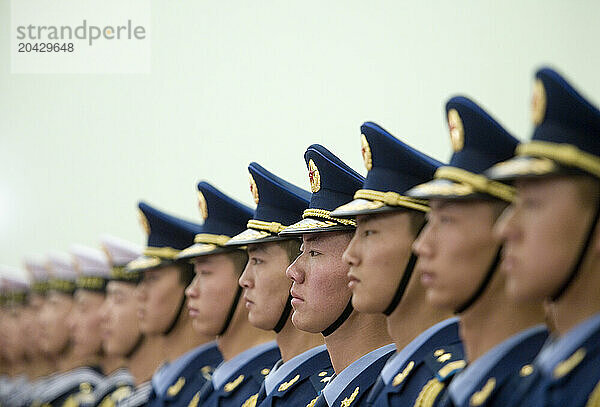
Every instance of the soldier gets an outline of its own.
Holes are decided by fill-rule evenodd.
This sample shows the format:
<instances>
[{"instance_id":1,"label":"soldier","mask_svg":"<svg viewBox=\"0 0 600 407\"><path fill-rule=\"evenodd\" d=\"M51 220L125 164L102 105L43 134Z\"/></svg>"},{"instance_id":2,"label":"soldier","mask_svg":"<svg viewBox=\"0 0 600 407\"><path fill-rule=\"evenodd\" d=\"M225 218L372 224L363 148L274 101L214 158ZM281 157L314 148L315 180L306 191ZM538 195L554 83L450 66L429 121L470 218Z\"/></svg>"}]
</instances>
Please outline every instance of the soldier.
<instances>
[{"instance_id":1,"label":"soldier","mask_svg":"<svg viewBox=\"0 0 600 407\"><path fill-rule=\"evenodd\" d=\"M302 236L301 253L285 272L293 282L291 291L293 311L292 320L297 329L322 334L336 375L328 383L319 396L311 401L310 406L347 406L360 403L375 381L381 369L395 349L387 332L384 316L360 313L353 309L348 276L348 266L342 260L342 255L351 239L356 224L353 220L337 218L330 215L332 210L351 199L355 191L362 185L364 178L357 173L321 145L314 144L309 147L304 156L308 170L312 194L309 207L303 214L304 219L280 231L281 236Z\"/></svg>"},{"instance_id":2,"label":"soldier","mask_svg":"<svg viewBox=\"0 0 600 407\"><path fill-rule=\"evenodd\" d=\"M600 298L598 294L600 279L598 254L599 246L597 225L600 212L600 140L597 136L600 126L600 111L576 91L565 79L552 69L544 68L536 72L532 104L532 116L535 127L532 140L517 147L516 158L497 165L489 173L491 178L499 180L515 180L517 199L497 224L497 233L504 241L502 268L507 280L506 290L509 295L519 301L550 300L557 337L547 343L532 365L522 371L522 384L511 406L600 406Z\"/></svg>"},{"instance_id":3,"label":"soldier","mask_svg":"<svg viewBox=\"0 0 600 407\"><path fill-rule=\"evenodd\" d=\"M175 258L181 250L193 243L194 237L201 229L200 225L183 220L158 210L141 201L139 207L141 220L148 237L147 244L142 256L127 265L129 272L141 272L141 280L136 289L136 298L138 302L138 314L141 332L148 336L159 336L163 338L164 358L168 361L152 377L146 400L140 391L118 404L129 406L144 404L153 405L182 405L187 391L196 390L206 381L205 377L193 369L186 369L192 360L192 366L205 366L211 370L222 360L212 336L199 334L193 330L192 321L185 309L185 290L193 278L192 266Z\"/></svg>"},{"instance_id":4,"label":"soldier","mask_svg":"<svg viewBox=\"0 0 600 407\"><path fill-rule=\"evenodd\" d=\"M302 219L302 213L309 205L310 193L291 184L273 174L253 161L248 168L250 175L250 190L257 205L253 219L248 222L247 229L227 242L226 246L247 246L248 262L239 281L244 290L243 300L248 311L248 318L251 324L261 329L274 331L277 336L277 342L282 358L271 370L265 379L260 391L242 405L246 407L260 406L264 407L279 406L304 406L316 397L326 383L325 378L331 376L333 369L321 335L301 331L294 327L291 321L291 282L284 273L286 269L299 253L300 241L296 238L288 238L277 235L284 228Z\"/></svg>"},{"instance_id":5,"label":"soldier","mask_svg":"<svg viewBox=\"0 0 600 407\"><path fill-rule=\"evenodd\" d=\"M48 267L50 274L48 297L40 316L42 334L42 346L47 353L55 362L57 367L56 372L45 380L42 388L34 400L34 404L47 404L53 406L61 406L71 395L90 388L93 384L101 380L102 375L97 368L82 366L81 359L73 350L72 341L67 323L68 317L73 308L74 301L73 297L76 287L77 272L70 257L61 253L55 253L48 256L49 262Z\"/></svg>"},{"instance_id":6,"label":"soldier","mask_svg":"<svg viewBox=\"0 0 600 407\"><path fill-rule=\"evenodd\" d=\"M542 323L544 315L541 302L517 304L504 293L505 277L497 272L500 256L501 244L493 234L493 224L514 197L514 191L510 186L489 180L481 173L496 163L513 155L517 140L472 100L459 96L449 100L446 107L451 140L454 152L448 165L438 169L431 181L414 187L406 194L417 199L429 199L431 208L427 215L428 221L413 246L418 258L416 269L426 290L427 300L436 307L453 311L460 316L460 333L469 365L453 379L440 403L444 406L504 406L508 397L514 390L510 380L517 376L520 369L535 357L547 337L547 331Z\"/></svg>"},{"instance_id":7,"label":"soldier","mask_svg":"<svg viewBox=\"0 0 600 407\"><path fill-rule=\"evenodd\" d=\"M252 210L227 196L206 182L199 182L198 187L198 198L200 211L204 221L201 229L194 239L195 244L182 251L178 258L193 261L195 276L187 291L189 312L194 321L194 329L203 335L217 336L217 343L225 361L213 372L211 380L206 383L201 390L192 395L188 405L192 407L240 406L247 398L256 393L269 370L281 356L275 342L271 341L273 334L254 327L248 322L248 314L244 303L240 302L242 288L237 284L247 262L246 250L224 245L231 237L243 231L252 214Z\"/></svg>"},{"instance_id":8,"label":"soldier","mask_svg":"<svg viewBox=\"0 0 600 407\"><path fill-rule=\"evenodd\" d=\"M361 312L386 315L388 331L395 343L397 352L386 364L364 404L382 406L420 404L429 393L421 390L435 383L439 392L447 384L455 372L464 366L457 322L450 312L437 309L426 302L424 288L420 285L418 277L413 277L413 269L416 261L411 246L425 221L425 214L429 209L426 200L407 198L406 191L412 187L431 178L440 163L401 142L375 123L366 122L361 127L362 156L368 172L362 188L354 194L354 200L334 211L331 216L356 217L357 229L342 259L349 265L350 286L353 293L352 301L355 308ZM434 354L439 349L444 349L444 357L439 360Z\"/></svg>"}]
</instances>

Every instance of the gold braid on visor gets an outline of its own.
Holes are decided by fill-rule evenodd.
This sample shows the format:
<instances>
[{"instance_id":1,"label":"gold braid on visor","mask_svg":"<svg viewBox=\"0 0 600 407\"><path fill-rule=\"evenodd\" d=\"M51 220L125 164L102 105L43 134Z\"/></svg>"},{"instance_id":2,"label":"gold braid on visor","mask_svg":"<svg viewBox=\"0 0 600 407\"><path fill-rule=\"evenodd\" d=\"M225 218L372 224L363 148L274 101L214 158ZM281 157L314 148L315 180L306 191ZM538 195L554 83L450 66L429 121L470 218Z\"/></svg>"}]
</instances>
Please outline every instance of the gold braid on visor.
<instances>
[{"instance_id":1,"label":"gold braid on visor","mask_svg":"<svg viewBox=\"0 0 600 407\"><path fill-rule=\"evenodd\" d=\"M511 202L514 198L515 192L514 188L499 182L491 180L482 175L472 173L468 171L459 168L445 166L447 167L440 167L436 172L434 176L435 179L445 179L467 185L473 188L475 191L491 195L504 201Z\"/></svg>"},{"instance_id":2,"label":"gold braid on visor","mask_svg":"<svg viewBox=\"0 0 600 407\"><path fill-rule=\"evenodd\" d=\"M426 200L411 198L392 191L385 192L362 189L355 192L354 199L364 199L372 201L379 201L388 206L400 206L425 212L429 210Z\"/></svg>"}]
</instances>

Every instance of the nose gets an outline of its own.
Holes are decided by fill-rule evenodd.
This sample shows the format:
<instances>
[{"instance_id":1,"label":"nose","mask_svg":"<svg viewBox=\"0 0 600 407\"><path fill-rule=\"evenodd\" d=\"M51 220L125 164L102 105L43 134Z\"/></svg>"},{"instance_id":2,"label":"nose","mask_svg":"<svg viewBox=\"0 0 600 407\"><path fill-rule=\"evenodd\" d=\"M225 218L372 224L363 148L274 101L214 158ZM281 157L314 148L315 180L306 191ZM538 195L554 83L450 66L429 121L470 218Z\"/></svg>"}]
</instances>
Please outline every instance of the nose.
<instances>
[{"instance_id":1,"label":"nose","mask_svg":"<svg viewBox=\"0 0 600 407\"><path fill-rule=\"evenodd\" d=\"M503 212L496 222L493 231L496 238L503 242L507 240L513 240L517 236L518 232L517 223L515 222L516 214L515 208L510 204Z\"/></svg>"},{"instance_id":2,"label":"nose","mask_svg":"<svg viewBox=\"0 0 600 407\"><path fill-rule=\"evenodd\" d=\"M301 262L304 254L300 254L294 261L292 264L290 264L286 270L286 276L295 283L299 284L304 281L304 272L301 266Z\"/></svg>"},{"instance_id":3,"label":"nose","mask_svg":"<svg viewBox=\"0 0 600 407\"><path fill-rule=\"evenodd\" d=\"M356 232L347 247L342 256L342 259L344 262L352 267L358 266L360 262L360 259L357 254L356 245L357 245L356 238Z\"/></svg>"},{"instance_id":4,"label":"nose","mask_svg":"<svg viewBox=\"0 0 600 407\"><path fill-rule=\"evenodd\" d=\"M185 295L189 298L196 298L198 295L197 284L198 286L198 278L199 277L195 276L190 284L189 284L185 290Z\"/></svg>"},{"instance_id":5,"label":"nose","mask_svg":"<svg viewBox=\"0 0 600 407\"><path fill-rule=\"evenodd\" d=\"M422 230L419 234L415 240L412 245L412 249L415 254L420 258L422 257L426 257L431 255L431 243L430 241L432 233L431 225L427 224Z\"/></svg>"},{"instance_id":6,"label":"nose","mask_svg":"<svg viewBox=\"0 0 600 407\"><path fill-rule=\"evenodd\" d=\"M251 277L250 263L248 262L243 272L238 281L239 285L243 288L247 289L248 288L252 288L254 285L253 279Z\"/></svg>"}]
</instances>

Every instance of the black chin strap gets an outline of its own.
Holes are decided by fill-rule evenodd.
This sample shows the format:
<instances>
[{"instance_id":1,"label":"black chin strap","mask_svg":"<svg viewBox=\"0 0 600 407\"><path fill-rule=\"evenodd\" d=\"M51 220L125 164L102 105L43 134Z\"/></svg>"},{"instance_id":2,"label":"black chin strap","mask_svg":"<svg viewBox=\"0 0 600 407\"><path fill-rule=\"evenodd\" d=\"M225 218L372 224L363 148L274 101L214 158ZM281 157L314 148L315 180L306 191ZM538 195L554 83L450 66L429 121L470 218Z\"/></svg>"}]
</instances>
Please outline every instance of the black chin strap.
<instances>
[{"instance_id":1,"label":"black chin strap","mask_svg":"<svg viewBox=\"0 0 600 407\"><path fill-rule=\"evenodd\" d=\"M162 334L163 336L167 336L168 335L173 331L181 317L182 314L184 310L186 299L185 293L183 293L180 302L177 312L171 323L168 327Z\"/></svg>"},{"instance_id":2,"label":"black chin strap","mask_svg":"<svg viewBox=\"0 0 600 407\"><path fill-rule=\"evenodd\" d=\"M418 259L415 253L413 252L410 257L394 296L392 300L389 305L383 312L386 316L390 316L394 312L401 300L405 292L409 282L414 270L415 265Z\"/></svg>"},{"instance_id":3,"label":"black chin strap","mask_svg":"<svg viewBox=\"0 0 600 407\"><path fill-rule=\"evenodd\" d=\"M413 252L411 252L411 255L403 273L401 280L391 301L387 308L383 311L384 315L389 316L394 312L403 297L411 277L414 271L414 268L418 259L417 255ZM425 226L427 222L424 222L421 226L416 234L417 237Z\"/></svg>"},{"instance_id":4,"label":"black chin strap","mask_svg":"<svg viewBox=\"0 0 600 407\"><path fill-rule=\"evenodd\" d=\"M240 299L242 292L242 287L238 285L237 291L231 306L229 312L222 329L218 334L218 336L221 336L226 332L230 325L234 315Z\"/></svg>"},{"instance_id":5,"label":"black chin strap","mask_svg":"<svg viewBox=\"0 0 600 407\"><path fill-rule=\"evenodd\" d=\"M502 244L498 249L495 257L493 261L490 265L484 278L475 292L469 299L455 310L455 314L461 314L473 305L482 295L489 284L501 260Z\"/></svg>"},{"instance_id":6,"label":"black chin strap","mask_svg":"<svg viewBox=\"0 0 600 407\"><path fill-rule=\"evenodd\" d=\"M596 226L600 217L600 201L598 201L593 218L586 235L584 242L577 259L566 279L559 288L550 298L553 303L561 298L581 271L581 266L586 256L591 243L593 239Z\"/></svg>"},{"instance_id":7,"label":"black chin strap","mask_svg":"<svg viewBox=\"0 0 600 407\"><path fill-rule=\"evenodd\" d=\"M346 321L353 311L352 299L351 297L346 307L342 313L331 325L321 332L323 336L328 336L332 334L336 330Z\"/></svg>"},{"instance_id":8,"label":"black chin strap","mask_svg":"<svg viewBox=\"0 0 600 407\"><path fill-rule=\"evenodd\" d=\"M291 293L288 297L285 305L281 315L278 321L273 329L276 332L274 333L278 333L282 330L286 323L288 319L292 309L291 301L293 297L292 297Z\"/></svg>"},{"instance_id":9,"label":"black chin strap","mask_svg":"<svg viewBox=\"0 0 600 407\"><path fill-rule=\"evenodd\" d=\"M145 337L143 334L138 334L138 338L132 347L125 355L125 359L130 359L137 351L140 347L144 341Z\"/></svg>"}]
</instances>

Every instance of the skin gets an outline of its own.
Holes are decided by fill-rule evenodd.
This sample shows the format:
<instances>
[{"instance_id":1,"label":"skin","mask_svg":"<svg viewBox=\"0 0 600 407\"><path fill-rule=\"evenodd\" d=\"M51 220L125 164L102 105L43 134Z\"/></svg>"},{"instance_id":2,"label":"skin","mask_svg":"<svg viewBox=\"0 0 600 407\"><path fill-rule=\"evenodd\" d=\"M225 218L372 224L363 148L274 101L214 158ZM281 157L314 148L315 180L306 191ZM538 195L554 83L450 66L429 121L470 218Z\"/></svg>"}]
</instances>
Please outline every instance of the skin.
<instances>
[{"instance_id":1,"label":"skin","mask_svg":"<svg viewBox=\"0 0 600 407\"><path fill-rule=\"evenodd\" d=\"M102 319L100 309L104 301L104 294L86 290L77 290L74 295L73 308L66 323L71 333L71 337L73 345L73 354L79 357L84 357L97 355L101 351L102 343L102 337L98 334L97 330L101 323Z\"/></svg>"},{"instance_id":2,"label":"skin","mask_svg":"<svg viewBox=\"0 0 600 407\"><path fill-rule=\"evenodd\" d=\"M138 302L138 314L140 329L144 334L153 335L161 334L168 329L174 318L179 308L182 297L184 295L185 287L180 279L180 272L178 267L174 265L168 265L144 272L144 276L142 280L138 285L136 289L136 298Z\"/></svg>"},{"instance_id":3,"label":"skin","mask_svg":"<svg viewBox=\"0 0 600 407\"><path fill-rule=\"evenodd\" d=\"M499 220L496 229L497 235L505 241L501 269L507 279L507 293L516 300L534 299L541 300L552 295L562 285L575 261L592 217L592 207L581 204L575 182L566 177L553 177L544 179L517 182L517 199Z\"/></svg>"},{"instance_id":4,"label":"skin","mask_svg":"<svg viewBox=\"0 0 600 407\"><path fill-rule=\"evenodd\" d=\"M342 255L347 246L352 235L346 232L323 232L325 233L307 234L303 235L303 241L300 254L288 268L286 274L293 282L291 291L293 311L292 322L298 329L309 332L316 333L323 331L335 321L343 311L350 300L352 293L348 286L349 280L347 275L349 268L347 264L342 261Z\"/></svg>"},{"instance_id":5,"label":"skin","mask_svg":"<svg viewBox=\"0 0 600 407\"><path fill-rule=\"evenodd\" d=\"M47 353L51 355L57 355L66 348L69 343L69 338L70 334L66 322L73 305L73 297L67 294L53 291L49 292L47 300L40 314L40 333L42 349Z\"/></svg>"},{"instance_id":6,"label":"skin","mask_svg":"<svg viewBox=\"0 0 600 407\"><path fill-rule=\"evenodd\" d=\"M456 201L435 199L430 202L431 209L427 216L428 222L412 246L419 258L416 265L416 269L426 290L426 299L436 307L453 310L458 308L470 298L480 285L498 249L500 241L493 235L494 209L491 203L484 201Z\"/></svg>"},{"instance_id":7,"label":"skin","mask_svg":"<svg viewBox=\"0 0 600 407\"><path fill-rule=\"evenodd\" d=\"M139 323L137 315L137 302L135 298L135 285L127 282L111 281L107 284L105 300L100 308L102 345L104 352L110 356L126 356L137 343L141 335L139 327Z\"/></svg>"},{"instance_id":8,"label":"skin","mask_svg":"<svg viewBox=\"0 0 600 407\"><path fill-rule=\"evenodd\" d=\"M186 294L188 301L189 316L192 318L194 330L202 334L214 336L218 335L222 329L237 290L239 275L231 258L222 253L204 256L194 259L195 276L192 282L186 289Z\"/></svg>"},{"instance_id":9,"label":"skin","mask_svg":"<svg viewBox=\"0 0 600 407\"><path fill-rule=\"evenodd\" d=\"M353 293L352 301L354 308L361 312L372 313L382 313L389 305L394 295L411 254L411 246L415 237L411 227L410 216L405 212L394 212L389 214L369 215L358 215L357 220L357 229L342 258L350 267L348 275L350 281L349 285Z\"/></svg>"},{"instance_id":10,"label":"skin","mask_svg":"<svg viewBox=\"0 0 600 407\"><path fill-rule=\"evenodd\" d=\"M31 347L33 348L35 353L41 352L41 338L39 334L40 330L40 320L39 316L44 306L45 302L45 297L37 294L30 294L28 308L31 315L29 322L26 327L27 336L30 338Z\"/></svg>"},{"instance_id":11,"label":"skin","mask_svg":"<svg viewBox=\"0 0 600 407\"><path fill-rule=\"evenodd\" d=\"M13 305L7 309L3 326L5 330L6 340L3 344L6 348L6 355L9 362L16 363L22 360L25 355L25 344L23 340L24 328L22 321L23 307L19 305Z\"/></svg>"},{"instance_id":12,"label":"skin","mask_svg":"<svg viewBox=\"0 0 600 407\"><path fill-rule=\"evenodd\" d=\"M253 326L266 330L272 330L277 323L288 299L291 283L284 271L289 264L288 254L277 242L253 244L248 246L249 259L244 271L238 282L244 288L243 301L248 311L248 319Z\"/></svg>"}]
</instances>

